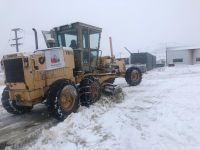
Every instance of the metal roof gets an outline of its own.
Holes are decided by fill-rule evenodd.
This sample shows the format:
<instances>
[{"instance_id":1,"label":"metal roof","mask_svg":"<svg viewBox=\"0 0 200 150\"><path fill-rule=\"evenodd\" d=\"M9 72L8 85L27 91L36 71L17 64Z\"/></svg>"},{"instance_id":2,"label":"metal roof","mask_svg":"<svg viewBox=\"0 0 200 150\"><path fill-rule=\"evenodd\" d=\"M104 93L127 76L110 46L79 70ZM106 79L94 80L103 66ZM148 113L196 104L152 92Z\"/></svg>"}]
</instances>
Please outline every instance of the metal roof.
<instances>
[{"instance_id":1,"label":"metal roof","mask_svg":"<svg viewBox=\"0 0 200 150\"><path fill-rule=\"evenodd\" d=\"M177 46L179 47L167 47L166 50L174 51L179 50L189 50L200 49L200 46L183 46L185 47L181 46Z\"/></svg>"},{"instance_id":2,"label":"metal roof","mask_svg":"<svg viewBox=\"0 0 200 150\"><path fill-rule=\"evenodd\" d=\"M59 30L59 29L64 28L78 27L79 26L80 27L89 28L93 30L100 31L102 31L102 28L91 25L85 23L79 22L75 22L73 23L67 24L56 27L53 28L55 28Z\"/></svg>"},{"instance_id":3,"label":"metal roof","mask_svg":"<svg viewBox=\"0 0 200 150\"><path fill-rule=\"evenodd\" d=\"M76 23L72 23L72 25L76 25L74 24L81 26L82 27L91 28L96 30L100 30L101 32L102 28L101 28L91 25L80 22L74 22Z\"/></svg>"}]
</instances>

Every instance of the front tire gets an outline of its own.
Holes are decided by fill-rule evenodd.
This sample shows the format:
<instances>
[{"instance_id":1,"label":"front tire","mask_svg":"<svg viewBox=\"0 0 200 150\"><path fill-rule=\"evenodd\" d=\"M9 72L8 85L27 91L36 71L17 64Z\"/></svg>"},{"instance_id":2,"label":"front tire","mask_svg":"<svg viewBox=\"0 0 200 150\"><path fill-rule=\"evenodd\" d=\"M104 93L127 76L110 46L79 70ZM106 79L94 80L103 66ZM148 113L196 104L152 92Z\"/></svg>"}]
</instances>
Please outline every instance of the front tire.
<instances>
[{"instance_id":1,"label":"front tire","mask_svg":"<svg viewBox=\"0 0 200 150\"><path fill-rule=\"evenodd\" d=\"M89 77L85 77L80 83L79 90L80 88L80 97L81 105L88 107L92 104L99 100L101 96L101 86L98 80L98 79L95 78L91 76L87 76Z\"/></svg>"},{"instance_id":2,"label":"front tire","mask_svg":"<svg viewBox=\"0 0 200 150\"><path fill-rule=\"evenodd\" d=\"M128 68L125 75L125 79L127 83L131 86L136 86L140 84L142 80L142 73L140 69L136 67L130 67L132 68Z\"/></svg>"},{"instance_id":3,"label":"front tire","mask_svg":"<svg viewBox=\"0 0 200 150\"><path fill-rule=\"evenodd\" d=\"M1 100L2 104L2 105L7 112L13 114L17 115L27 113L25 112L29 112L31 111L33 107L24 106L20 106L16 105L16 102L12 100L10 100L9 92L9 88L7 86L3 91Z\"/></svg>"},{"instance_id":4,"label":"front tire","mask_svg":"<svg viewBox=\"0 0 200 150\"><path fill-rule=\"evenodd\" d=\"M79 100L78 91L75 85L75 84L68 80L62 80L55 82L50 88L49 93L47 97L47 104L49 113L55 118L62 121L70 114L77 111L79 107Z\"/></svg>"}]
</instances>

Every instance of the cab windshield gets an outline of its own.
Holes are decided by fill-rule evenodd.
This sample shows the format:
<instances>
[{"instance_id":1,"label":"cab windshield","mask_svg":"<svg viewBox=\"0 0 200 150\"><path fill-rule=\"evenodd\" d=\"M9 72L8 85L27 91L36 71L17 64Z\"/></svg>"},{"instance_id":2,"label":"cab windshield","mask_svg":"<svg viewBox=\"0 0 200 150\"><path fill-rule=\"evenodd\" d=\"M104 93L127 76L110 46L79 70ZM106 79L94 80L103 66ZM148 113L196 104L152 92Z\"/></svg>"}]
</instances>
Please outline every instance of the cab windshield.
<instances>
[{"instance_id":1,"label":"cab windshield","mask_svg":"<svg viewBox=\"0 0 200 150\"><path fill-rule=\"evenodd\" d=\"M77 49L78 48L77 43L77 31L75 30L69 30L65 32L58 33L58 38L57 36L58 40L58 44L60 44L57 46L70 47L73 49Z\"/></svg>"},{"instance_id":2,"label":"cab windshield","mask_svg":"<svg viewBox=\"0 0 200 150\"><path fill-rule=\"evenodd\" d=\"M71 47L73 49L81 48L86 49L92 49L96 50L99 49L99 45L100 33L98 32L90 31L87 29L82 29L82 39L80 36L80 39L78 37L78 33L76 29L70 29L70 30L59 32L58 31L57 36L58 46L67 47ZM78 42L78 38L79 40L81 40L83 40ZM80 44L80 43L82 43L82 47ZM79 46L78 44L79 43Z\"/></svg>"}]
</instances>

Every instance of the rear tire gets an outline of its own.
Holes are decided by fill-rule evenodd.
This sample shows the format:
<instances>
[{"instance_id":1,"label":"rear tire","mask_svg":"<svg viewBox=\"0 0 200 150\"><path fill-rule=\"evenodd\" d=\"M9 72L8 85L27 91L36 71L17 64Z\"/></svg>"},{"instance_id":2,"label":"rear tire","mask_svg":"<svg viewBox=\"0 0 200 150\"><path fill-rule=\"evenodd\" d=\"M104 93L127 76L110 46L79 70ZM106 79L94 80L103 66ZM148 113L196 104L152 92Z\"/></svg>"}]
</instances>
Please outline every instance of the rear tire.
<instances>
[{"instance_id":1,"label":"rear tire","mask_svg":"<svg viewBox=\"0 0 200 150\"><path fill-rule=\"evenodd\" d=\"M80 93L80 97L81 105L88 107L92 104L99 100L101 96L101 86L98 80L98 79L95 78L91 76L87 76L89 77L85 77L80 83L79 89Z\"/></svg>"},{"instance_id":2,"label":"rear tire","mask_svg":"<svg viewBox=\"0 0 200 150\"><path fill-rule=\"evenodd\" d=\"M23 114L27 112L30 112L31 111L33 107L24 106L20 106L16 105L16 102L11 100L10 101L9 93L9 89L7 86L3 91L1 100L2 104L2 105L7 112L13 114L17 115L19 114Z\"/></svg>"},{"instance_id":3,"label":"rear tire","mask_svg":"<svg viewBox=\"0 0 200 150\"><path fill-rule=\"evenodd\" d=\"M75 84L68 80L58 80L51 86L47 97L47 104L48 110L51 115L58 120L62 121L67 118L67 116L71 114L72 113L77 111L79 107L79 100L78 91L75 85Z\"/></svg>"},{"instance_id":4,"label":"rear tire","mask_svg":"<svg viewBox=\"0 0 200 150\"><path fill-rule=\"evenodd\" d=\"M142 73L140 69L136 67L130 67L132 68L128 68L125 75L125 79L127 83L131 86L136 86L140 84L142 80Z\"/></svg>"}]
</instances>

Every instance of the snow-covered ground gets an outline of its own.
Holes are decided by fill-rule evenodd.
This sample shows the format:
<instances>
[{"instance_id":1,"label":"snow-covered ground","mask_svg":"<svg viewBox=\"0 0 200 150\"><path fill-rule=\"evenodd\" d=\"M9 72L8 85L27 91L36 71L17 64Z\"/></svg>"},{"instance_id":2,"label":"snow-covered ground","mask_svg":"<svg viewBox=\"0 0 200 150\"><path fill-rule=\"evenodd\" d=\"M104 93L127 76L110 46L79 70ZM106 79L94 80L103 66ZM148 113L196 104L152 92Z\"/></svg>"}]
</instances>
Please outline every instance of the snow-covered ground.
<instances>
[{"instance_id":1,"label":"snow-covered ground","mask_svg":"<svg viewBox=\"0 0 200 150\"><path fill-rule=\"evenodd\" d=\"M124 79L119 79L114 83L122 85L125 96L121 102L104 97L97 103L89 108L81 107L78 113L72 114L63 122L47 130L43 130L39 138L34 142L28 145L23 149L38 150L63 150L67 149L74 150L80 149L87 150L101 150L108 149L125 150L129 149L134 150L200 150L200 101L199 97L200 89L200 65L196 65L194 66L182 66L171 68L163 68L154 70L144 75L143 81L138 87L130 87L125 83Z\"/></svg>"},{"instance_id":2,"label":"snow-covered ground","mask_svg":"<svg viewBox=\"0 0 200 150\"><path fill-rule=\"evenodd\" d=\"M2 72L0 72L0 85L3 85L4 83L4 73Z\"/></svg>"}]
</instances>

